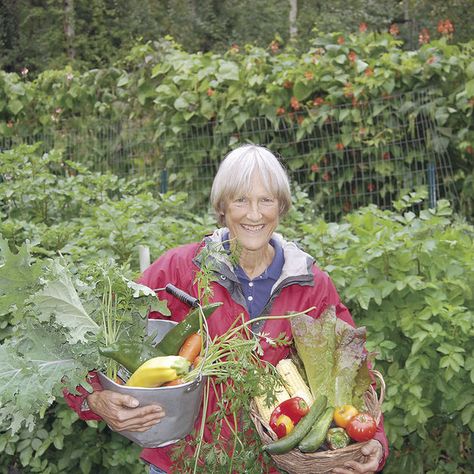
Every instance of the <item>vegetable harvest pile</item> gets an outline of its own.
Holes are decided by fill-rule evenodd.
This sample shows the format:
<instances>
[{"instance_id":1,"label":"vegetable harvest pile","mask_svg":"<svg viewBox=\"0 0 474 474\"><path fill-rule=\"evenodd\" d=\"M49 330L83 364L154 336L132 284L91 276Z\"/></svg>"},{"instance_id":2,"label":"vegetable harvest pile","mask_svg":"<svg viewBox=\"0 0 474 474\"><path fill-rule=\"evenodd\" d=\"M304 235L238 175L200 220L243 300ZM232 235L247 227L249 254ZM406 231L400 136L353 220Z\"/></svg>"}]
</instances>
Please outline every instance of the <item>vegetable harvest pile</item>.
<instances>
[{"instance_id":1,"label":"vegetable harvest pile","mask_svg":"<svg viewBox=\"0 0 474 474\"><path fill-rule=\"evenodd\" d=\"M364 350L365 328L355 329L337 318L333 307L329 307L317 320L305 314L291 319L291 323L295 346L297 352L295 356L300 363L295 365L291 359L280 361L276 368L281 376L283 385L278 404L270 408L266 406L262 397L254 401L261 418L279 439L263 446L269 454L285 454L296 448L303 453L313 453L320 449L334 450L348 446L351 440L356 442L369 441L376 433L376 421L364 406L363 395L369 387L371 382L368 367L368 355ZM302 379L307 379L310 391ZM298 365L303 373L299 374Z\"/></svg>"}]
</instances>

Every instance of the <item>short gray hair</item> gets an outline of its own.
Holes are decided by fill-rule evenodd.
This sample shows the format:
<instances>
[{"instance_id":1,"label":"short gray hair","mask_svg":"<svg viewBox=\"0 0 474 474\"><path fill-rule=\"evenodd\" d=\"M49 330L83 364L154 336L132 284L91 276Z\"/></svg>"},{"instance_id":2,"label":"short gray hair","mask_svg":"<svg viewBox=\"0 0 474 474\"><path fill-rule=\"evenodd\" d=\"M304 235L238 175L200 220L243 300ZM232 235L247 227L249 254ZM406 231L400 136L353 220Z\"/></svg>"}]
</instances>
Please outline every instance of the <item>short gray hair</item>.
<instances>
[{"instance_id":1,"label":"short gray hair","mask_svg":"<svg viewBox=\"0 0 474 474\"><path fill-rule=\"evenodd\" d=\"M251 181L254 174L259 173L265 188L278 199L280 210L280 217L286 214L291 206L291 197L289 181L287 174L281 163L273 153L265 147L253 145L242 145L227 154L221 163L213 182L210 198L211 205L217 216L220 225L224 225L224 214L228 201L243 193L245 194L251 191Z\"/></svg>"}]
</instances>

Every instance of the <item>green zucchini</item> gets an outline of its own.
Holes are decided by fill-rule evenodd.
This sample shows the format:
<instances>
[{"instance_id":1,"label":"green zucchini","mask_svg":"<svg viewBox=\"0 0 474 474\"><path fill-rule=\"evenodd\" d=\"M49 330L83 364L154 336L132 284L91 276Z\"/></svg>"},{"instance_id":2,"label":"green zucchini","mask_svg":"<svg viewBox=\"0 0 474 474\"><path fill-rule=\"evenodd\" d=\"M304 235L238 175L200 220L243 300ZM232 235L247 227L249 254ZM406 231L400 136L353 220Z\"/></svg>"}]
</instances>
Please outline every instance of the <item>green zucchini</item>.
<instances>
[{"instance_id":1,"label":"green zucchini","mask_svg":"<svg viewBox=\"0 0 474 474\"><path fill-rule=\"evenodd\" d=\"M299 450L304 453L310 453L314 452L321 446L325 439L330 426L333 419L334 407L328 407L324 412L318 419L314 424L310 430L306 435L301 441L298 446Z\"/></svg>"},{"instance_id":2,"label":"green zucchini","mask_svg":"<svg viewBox=\"0 0 474 474\"><path fill-rule=\"evenodd\" d=\"M283 454L288 452L298 445L298 444L306 435L311 429L314 424L326 407L327 403L327 397L321 394L313 403L308 413L304 416L290 433L284 437L278 440L264 446L264 449L270 454Z\"/></svg>"}]
</instances>

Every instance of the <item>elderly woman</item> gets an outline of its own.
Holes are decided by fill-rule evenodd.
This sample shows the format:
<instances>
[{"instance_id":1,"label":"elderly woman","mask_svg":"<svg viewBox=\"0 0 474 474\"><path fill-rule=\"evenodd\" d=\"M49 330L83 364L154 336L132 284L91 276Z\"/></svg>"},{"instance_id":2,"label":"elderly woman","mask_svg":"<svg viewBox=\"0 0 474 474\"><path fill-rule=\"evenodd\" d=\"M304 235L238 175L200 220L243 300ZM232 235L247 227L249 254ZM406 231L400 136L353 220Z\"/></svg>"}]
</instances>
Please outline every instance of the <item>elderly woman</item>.
<instances>
[{"instance_id":1,"label":"elderly woman","mask_svg":"<svg viewBox=\"0 0 474 474\"><path fill-rule=\"evenodd\" d=\"M354 327L354 323L347 308L342 304L335 288L328 276L317 267L310 256L275 232L281 218L289 209L292 202L287 174L276 157L266 148L245 144L229 153L223 161L214 180L211 193L211 203L222 226L201 242L185 245L168 251L145 271L139 281L152 288L163 288L167 283L171 283L198 298L198 290L195 277L202 264L202 248L211 245L222 249L213 263L212 300L224 303L208 320L211 338L226 331L241 313L246 318L254 318L263 315L280 315L316 307L311 314L316 319L328 305L334 305L338 317ZM86 398L88 406L82 405L81 418L103 419L115 430L143 431L157 423L166 415L159 406L138 407L138 402L131 397L104 390L98 388ZM347 469L334 469L334 473L370 473L381 469L389 452L383 426L379 426L377 434L364 449L366 463L348 462ZM150 473L172 472L173 468L170 459L170 446L161 448L145 449L141 457L150 464ZM291 337L291 328L287 319L267 320L260 329L275 338L284 333ZM263 359L275 365L288 355L288 346L270 346L264 341L262 345L264 352ZM160 299L167 299L174 320L181 321L190 309L185 304L164 292L159 292ZM209 410L215 409L217 401L212 392L209 401ZM238 264L233 263L229 256L237 248ZM224 425L221 436L228 435ZM161 317L155 313L150 317Z\"/></svg>"}]
</instances>

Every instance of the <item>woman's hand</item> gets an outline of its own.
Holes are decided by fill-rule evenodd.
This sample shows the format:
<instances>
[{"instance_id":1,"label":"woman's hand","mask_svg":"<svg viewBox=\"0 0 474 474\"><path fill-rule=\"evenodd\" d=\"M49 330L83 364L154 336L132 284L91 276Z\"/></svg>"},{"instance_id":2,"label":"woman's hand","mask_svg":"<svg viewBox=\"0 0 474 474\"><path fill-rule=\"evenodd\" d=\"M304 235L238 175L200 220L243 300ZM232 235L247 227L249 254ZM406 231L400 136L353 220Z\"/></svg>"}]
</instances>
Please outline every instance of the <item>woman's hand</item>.
<instances>
[{"instance_id":1,"label":"woman's hand","mask_svg":"<svg viewBox=\"0 0 474 474\"><path fill-rule=\"evenodd\" d=\"M121 394L108 390L94 392L87 396L87 403L92 411L103 418L106 423L115 431L133 431L142 432L147 430L159 422L162 417L165 416L164 410L158 405L151 405L139 407L139 401L130 396Z\"/></svg>"},{"instance_id":2,"label":"woman's hand","mask_svg":"<svg viewBox=\"0 0 474 474\"><path fill-rule=\"evenodd\" d=\"M345 468L334 468L331 472L335 474L368 474L376 472L383 455L383 449L381 443L376 440L370 440L368 444L361 449L361 453L368 458L363 464L355 461L349 461L344 464Z\"/></svg>"}]
</instances>

